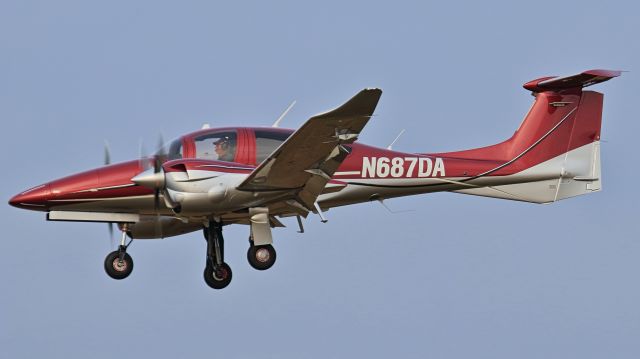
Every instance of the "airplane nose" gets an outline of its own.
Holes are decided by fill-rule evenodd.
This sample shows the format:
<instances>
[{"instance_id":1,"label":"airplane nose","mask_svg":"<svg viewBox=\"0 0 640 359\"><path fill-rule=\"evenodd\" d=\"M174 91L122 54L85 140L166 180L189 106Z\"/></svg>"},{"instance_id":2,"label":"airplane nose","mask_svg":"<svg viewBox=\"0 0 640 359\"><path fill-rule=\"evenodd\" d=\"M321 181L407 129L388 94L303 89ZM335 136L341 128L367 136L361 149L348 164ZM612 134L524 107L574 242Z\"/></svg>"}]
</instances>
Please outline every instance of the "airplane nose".
<instances>
[{"instance_id":1,"label":"airplane nose","mask_svg":"<svg viewBox=\"0 0 640 359\"><path fill-rule=\"evenodd\" d=\"M46 202L50 199L51 193L49 184L42 184L44 185L37 186L20 193L16 195L9 200L9 204L16 207L21 208L35 210L46 210Z\"/></svg>"}]
</instances>

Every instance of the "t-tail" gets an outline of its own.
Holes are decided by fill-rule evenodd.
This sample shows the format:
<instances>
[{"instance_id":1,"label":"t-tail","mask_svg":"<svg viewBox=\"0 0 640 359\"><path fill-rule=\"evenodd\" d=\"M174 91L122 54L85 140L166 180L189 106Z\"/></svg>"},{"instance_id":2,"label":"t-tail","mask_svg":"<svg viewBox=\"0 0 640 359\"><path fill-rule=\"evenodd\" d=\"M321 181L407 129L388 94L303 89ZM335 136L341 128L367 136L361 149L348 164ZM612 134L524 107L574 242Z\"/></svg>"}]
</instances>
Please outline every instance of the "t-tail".
<instances>
[{"instance_id":1,"label":"t-tail","mask_svg":"<svg viewBox=\"0 0 640 359\"><path fill-rule=\"evenodd\" d=\"M496 145L470 150L438 154L445 157L473 160L485 160L500 164L470 179L467 183L481 185L485 183L484 187L464 189L455 192L482 196L539 203L547 203L584 194L592 193L601 190L600 144L603 94L593 91L583 91L584 87L609 80L620 75L621 71L591 70L569 77L547 77L534 80L525 84L524 88L533 92L536 98L534 104L518 129L510 139Z\"/></svg>"}]
</instances>

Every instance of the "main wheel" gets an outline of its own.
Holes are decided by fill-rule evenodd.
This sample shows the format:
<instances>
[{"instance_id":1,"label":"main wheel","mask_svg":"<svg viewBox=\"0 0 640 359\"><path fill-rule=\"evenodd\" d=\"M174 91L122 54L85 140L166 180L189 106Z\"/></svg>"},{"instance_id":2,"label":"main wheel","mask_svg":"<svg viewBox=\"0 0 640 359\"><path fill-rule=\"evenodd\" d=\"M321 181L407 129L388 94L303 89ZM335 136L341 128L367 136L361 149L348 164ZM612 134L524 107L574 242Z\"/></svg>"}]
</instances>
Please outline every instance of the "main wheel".
<instances>
[{"instance_id":1,"label":"main wheel","mask_svg":"<svg viewBox=\"0 0 640 359\"><path fill-rule=\"evenodd\" d=\"M232 273L231 269L228 264L223 262L215 271L213 266L209 264L206 265L204 272L204 279L207 284L214 289L222 289L226 287L230 284L232 277Z\"/></svg>"},{"instance_id":2,"label":"main wheel","mask_svg":"<svg viewBox=\"0 0 640 359\"><path fill-rule=\"evenodd\" d=\"M251 266L255 269L260 270L264 270L268 269L272 267L276 260L276 251L272 245L268 244L269 245L263 245L257 246L251 245L248 250L247 254L247 258Z\"/></svg>"},{"instance_id":3,"label":"main wheel","mask_svg":"<svg viewBox=\"0 0 640 359\"><path fill-rule=\"evenodd\" d=\"M125 252L122 260L120 260L119 251L115 251L110 253L109 253L105 259L104 266L106 272L111 278L119 280L128 277L131 273L133 269L133 262L132 258L129 254Z\"/></svg>"}]
</instances>

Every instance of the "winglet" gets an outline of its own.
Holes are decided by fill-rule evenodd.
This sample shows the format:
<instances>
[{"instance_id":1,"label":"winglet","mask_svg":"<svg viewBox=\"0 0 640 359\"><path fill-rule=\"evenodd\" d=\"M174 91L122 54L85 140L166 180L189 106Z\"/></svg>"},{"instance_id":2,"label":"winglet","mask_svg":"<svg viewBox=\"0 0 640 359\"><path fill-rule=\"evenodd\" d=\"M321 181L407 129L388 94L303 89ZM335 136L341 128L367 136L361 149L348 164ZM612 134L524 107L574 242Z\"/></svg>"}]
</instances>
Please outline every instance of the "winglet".
<instances>
[{"instance_id":1,"label":"winglet","mask_svg":"<svg viewBox=\"0 0 640 359\"><path fill-rule=\"evenodd\" d=\"M582 88L606 81L610 79L621 75L621 71L611 70L593 69L595 70L589 70L576 75L564 77L545 77L533 80L528 82L523 85L524 88L533 92L554 91L563 90L573 88Z\"/></svg>"}]
</instances>

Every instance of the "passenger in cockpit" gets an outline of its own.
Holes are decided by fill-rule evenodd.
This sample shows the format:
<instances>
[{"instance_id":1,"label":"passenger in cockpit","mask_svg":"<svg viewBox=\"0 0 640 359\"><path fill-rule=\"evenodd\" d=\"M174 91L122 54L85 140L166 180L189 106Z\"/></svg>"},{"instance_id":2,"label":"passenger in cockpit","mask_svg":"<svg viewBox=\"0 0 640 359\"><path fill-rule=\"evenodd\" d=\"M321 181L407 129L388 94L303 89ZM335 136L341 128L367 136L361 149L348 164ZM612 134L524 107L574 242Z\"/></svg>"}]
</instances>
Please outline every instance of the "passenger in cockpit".
<instances>
[{"instance_id":1,"label":"passenger in cockpit","mask_svg":"<svg viewBox=\"0 0 640 359\"><path fill-rule=\"evenodd\" d=\"M214 142L215 147L215 151L218 157L218 160L223 161L232 162L234 159L235 148L235 144L233 140L228 136L224 136Z\"/></svg>"}]
</instances>

